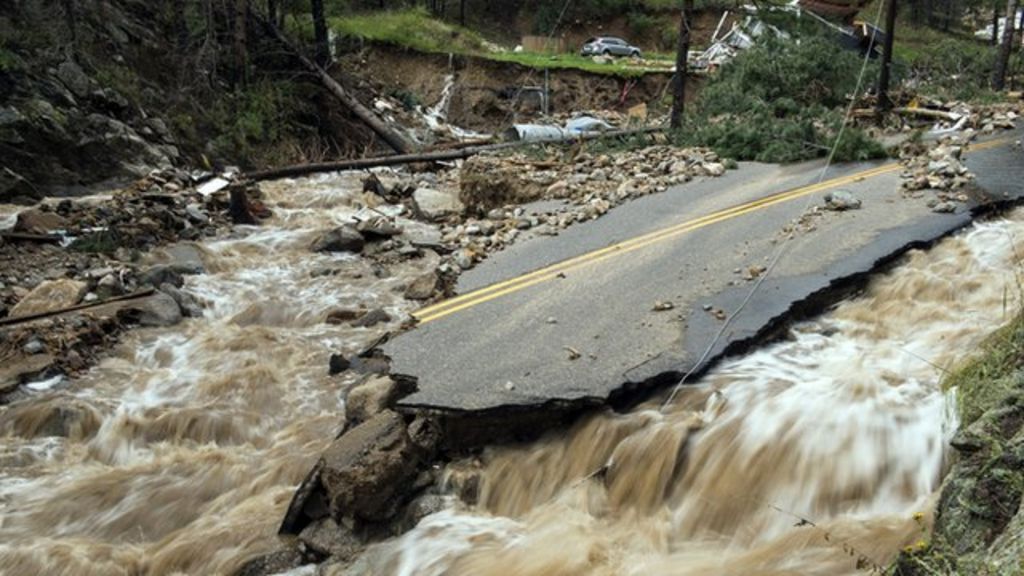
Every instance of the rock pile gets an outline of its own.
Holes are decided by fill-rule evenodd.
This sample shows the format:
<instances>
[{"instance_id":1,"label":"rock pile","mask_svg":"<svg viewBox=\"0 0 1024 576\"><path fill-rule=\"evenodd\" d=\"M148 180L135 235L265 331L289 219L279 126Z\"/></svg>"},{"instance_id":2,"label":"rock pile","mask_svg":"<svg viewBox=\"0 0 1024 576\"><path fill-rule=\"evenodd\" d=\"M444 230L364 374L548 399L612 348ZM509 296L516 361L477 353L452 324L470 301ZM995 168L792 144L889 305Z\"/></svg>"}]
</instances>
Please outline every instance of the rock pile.
<instances>
[{"instance_id":1,"label":"rock pile","mask_svg":"<svg viewBox=\"0 0 1024 576\"><path fill-rule=\"evenodd\" d=\"M526 231L541 235L554 235L573 224L599 218L613 207L631 199L666 190L671 186L689 181L696 177L717 177L725 173L726 165L715 153L705 149L684 148L659 145L615 154L581 152L569 161L535 160L522 153L505 156L478 156L465 161L459 173L458 199L468 217L450 217L441 224L442 242L455 248L450 259L450 267L455 270L467 270L491 252L512 244ZM568 200L566 205L537 214L529 214L520 204L541 200Z\"/></svg>"}]
</instances>

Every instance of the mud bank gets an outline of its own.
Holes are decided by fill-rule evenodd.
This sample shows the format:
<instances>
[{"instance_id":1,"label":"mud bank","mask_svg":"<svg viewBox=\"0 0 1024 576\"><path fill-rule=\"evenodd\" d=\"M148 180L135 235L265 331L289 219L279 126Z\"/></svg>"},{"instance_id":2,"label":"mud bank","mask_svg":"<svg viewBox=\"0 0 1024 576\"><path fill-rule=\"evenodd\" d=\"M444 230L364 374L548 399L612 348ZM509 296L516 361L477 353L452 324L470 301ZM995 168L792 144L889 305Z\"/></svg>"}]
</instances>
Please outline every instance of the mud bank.
<instances>
[{"instance_id":1,"label":"mud bank","mask_svg":"<svg viewBox=\"0 0 1024 576\"><path fill-rule=\"evenodd\" d=\"M538 116L541 111L541 102L536 93L522 93L523 87L543 87L545 75L543 71L513 63L499 62L471 56L422 53L377 43L351 45L337 63L349 78L362 78L360 86L377 94L399 96L410 104L426 106L441 100L446 76L454 73L456 80L447 119L454 125L484 132L503 130L511 121ZM654 72L632 79L567 69L549 71L550 113L567 113L609 109L625 112L628 108L643 103L653 108L665 95L672 74ZM694 98L701 84L700 79L691 78L687 87L687 98Z\"/></svg>"}]
</instances>

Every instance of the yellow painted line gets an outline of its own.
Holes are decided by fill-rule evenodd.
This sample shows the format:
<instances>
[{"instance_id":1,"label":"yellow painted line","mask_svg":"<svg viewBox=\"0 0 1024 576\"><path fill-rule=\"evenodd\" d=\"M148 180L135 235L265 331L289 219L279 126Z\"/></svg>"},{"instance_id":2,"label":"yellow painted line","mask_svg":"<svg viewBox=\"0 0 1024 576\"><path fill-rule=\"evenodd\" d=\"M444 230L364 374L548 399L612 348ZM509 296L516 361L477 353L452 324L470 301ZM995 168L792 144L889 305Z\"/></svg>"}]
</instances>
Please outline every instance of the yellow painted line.
<instances>
[{"instance_id":1,"label":"yellow painted line","mask_svg":"<svg viewBox=\"0 0 1024 576\"><path fill-rule=\"evenodd\" d=\"M692 231L781 203L833 188L895 171L902 167L897 163L891 163L857 173L782 192L639 236L586 253L511 279L493 284L418 310L413 315L421 324L433 321L457 312L556 278L565 273L587 264L596 263L621 254L625 254ZM982 150L995 147L1010 142L1010 137L970 146L970 150Z\"/></svg>"},{"instance_id":2,"label":"yellow painted line","mask_svg":"<svg viewBox=\"0 0 1024 576\"><path fill-rule=\"evenodd\" d=\"M1012 137L1004 137L976 144L969 144L966 148L966 152L990 149L1007 144L1014 138Z\"/></svg>"}]
</instances>

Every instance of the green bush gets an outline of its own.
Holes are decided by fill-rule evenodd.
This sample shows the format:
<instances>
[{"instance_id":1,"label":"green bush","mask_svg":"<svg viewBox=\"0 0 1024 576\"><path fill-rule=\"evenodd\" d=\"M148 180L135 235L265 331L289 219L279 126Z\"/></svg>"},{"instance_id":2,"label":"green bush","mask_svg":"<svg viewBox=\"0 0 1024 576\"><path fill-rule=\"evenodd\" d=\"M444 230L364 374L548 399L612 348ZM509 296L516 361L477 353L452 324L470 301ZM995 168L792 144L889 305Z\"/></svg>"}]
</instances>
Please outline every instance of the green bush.
<instances>
[{"instance_id":1,"label":"green bush","mask_svg":"<svg viewBox=\"0 0 1024 576\"><path fill-rule=\"evenodd\" d=\"M844 51L827 37L813 35L799 40L766 38L753 48L742 53L712 77L702 92L694 113L688 116L685 127L675 135L680 144L710 146L724 157L769 162L792 162L826 155L836 145L836 161L863 160L885 156L885 150L859 130L847 126L840 141L836 143L848 98L854 91L863 61L856 54Z\"/></svg>"},{"instance_id":2,"label":"green bush","mask_svg":"<svg viewBox=\"0 0 1024 576\"><path fill-rule=\"evenodd\" d=\"M967 100L984 99L988 94L995 58L994 48L979 43L945 37L923 50L907 49L903 50L897 68L897 76L913 81L923 91L944 99Z\"/></svg>"},{"instance_id":3,"label":"green bush","mask_svg":"<svg viewBox=\"0 0 1024 576\"><path fill-rule=\"evenodd\" d=\"M252 85L243 90L219 100L212 109L208 111L208 119L213 125L214 132L219 134L213 142L215 151L223 156L232 158L251 159L256 150L278 142L283 135L282 130L288 125L287 118L299 106L287 83L263 81Z\"/></svg>"},{"instance_id":4,"label":"green bush","mask_svg":"<svg viewBox=\"0 0 1024 576\"><path fill-rule=\"evenodd\" d=\"M639 11L632 11L627 16L627 21L632 34L639 38L647 37L653 30L656 30L659 24L659 19L655 16Z\"/></svg>"}]
</instances>

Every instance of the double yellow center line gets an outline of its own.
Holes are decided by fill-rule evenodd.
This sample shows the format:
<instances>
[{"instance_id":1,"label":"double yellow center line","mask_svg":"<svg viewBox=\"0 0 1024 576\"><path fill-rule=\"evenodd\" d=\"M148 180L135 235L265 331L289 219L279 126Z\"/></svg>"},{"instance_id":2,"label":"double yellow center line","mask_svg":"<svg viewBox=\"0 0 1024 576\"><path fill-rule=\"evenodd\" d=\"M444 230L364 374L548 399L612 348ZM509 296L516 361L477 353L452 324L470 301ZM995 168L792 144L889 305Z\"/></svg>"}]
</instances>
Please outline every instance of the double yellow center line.
<instances>
[{"instance_id":1,"label":"double yellow center line","mask_svg":"<svg viewBox=\"0 0 1024 576\"><path fill-rule=\"evenodd\" d=\"M420 324L431 322L463 310L559 277L582 266L600 262L611 257L629 253L698 229L778 204L847 184L899 170L902 166L897 163L891 163L853 174L782 192L639 236L592 251L511 279L490 285L421 309L413 314ZM1008 138L971 146L972 151L990 148L1009 142Z\"/></svg>"}]
</instances>

